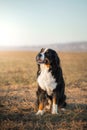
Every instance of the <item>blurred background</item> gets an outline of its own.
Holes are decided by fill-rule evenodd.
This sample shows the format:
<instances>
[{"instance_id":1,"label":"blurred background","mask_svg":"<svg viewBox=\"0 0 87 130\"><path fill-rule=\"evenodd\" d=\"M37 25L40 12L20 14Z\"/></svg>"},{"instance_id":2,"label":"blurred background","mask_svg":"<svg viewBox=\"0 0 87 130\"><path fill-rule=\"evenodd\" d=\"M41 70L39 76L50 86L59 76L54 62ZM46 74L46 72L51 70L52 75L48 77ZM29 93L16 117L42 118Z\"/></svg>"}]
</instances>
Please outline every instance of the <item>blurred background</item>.
<instances>
[{"instance_id":1,"label":"blurred background","mask_svg":"<svg viewBox=\"0 0 87 130\"><path fill-rule=\"evenodd\" d=\"M24 50L29 49L38 49L38 47L43 47L41 46L48 47L52 47L61 50L83 51L87 49L87 1L85 0L61 0L63 1L57 0L14 0L0 0L0 49L8 49L6 48L15 49L20 49Z\"/></svg>"}]
</instances>

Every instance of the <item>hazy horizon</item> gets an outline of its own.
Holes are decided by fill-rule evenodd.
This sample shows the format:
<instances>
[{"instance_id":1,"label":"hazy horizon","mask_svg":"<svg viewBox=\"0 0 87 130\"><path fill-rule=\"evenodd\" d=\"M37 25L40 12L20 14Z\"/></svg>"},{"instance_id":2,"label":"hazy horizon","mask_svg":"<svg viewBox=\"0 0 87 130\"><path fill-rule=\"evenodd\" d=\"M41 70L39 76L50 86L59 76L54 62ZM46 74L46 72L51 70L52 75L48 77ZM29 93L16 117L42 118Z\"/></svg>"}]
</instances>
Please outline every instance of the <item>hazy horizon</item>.
<instances>
[{"instance_id":1,"label":"hazy horizon","mask_svg":"<svg viewBox=\"0 0 87 130\"><path fill-rule=\"evenodd\" d=\"M0 43L0 47L4 47L2 48L6 47L8 48L11 47L38 47L42 46L40 47L45 46L43 47L48 46L52 46L50 45L54 46L52 45L56 46L61 45L65 45L65 46L70 44L71 46L71 44L76 45L78 45L83 44L83 45L87 44L87 41L76 41L72 42L68 42L62 43L64 42L60 43L56 43L42 44L38 44L28 45L30 44L26 45L27 44L23 45L16 44L14 45L1 45Z\"/></svg>"},{"instance_id":2,"label":"hazy horizon","mask_svg":"<svg viewBox=\"0 0 87 130\"><path fill-rule=\"evenodd\" d=\"M16 1L8 0L0 0L0 46L34 46L51 44L60 43L62 44L67 43L87 41L87 1L85 0L72 0L74 1L67 0L63 1L57 0L43 0L45 1L37 0L31 0L33 1L27 0L14 0Z\"/></svg>"}]
</instances>

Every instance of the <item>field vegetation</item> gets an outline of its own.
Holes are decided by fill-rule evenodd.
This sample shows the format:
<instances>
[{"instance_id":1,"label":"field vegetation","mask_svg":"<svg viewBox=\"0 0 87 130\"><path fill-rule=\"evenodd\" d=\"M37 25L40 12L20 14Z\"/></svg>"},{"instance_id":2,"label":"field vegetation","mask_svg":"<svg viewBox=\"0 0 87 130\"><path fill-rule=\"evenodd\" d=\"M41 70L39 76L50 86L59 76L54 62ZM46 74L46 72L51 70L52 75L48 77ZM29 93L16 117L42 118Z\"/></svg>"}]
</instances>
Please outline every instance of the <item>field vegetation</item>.
<instances>
[{"instance_id":1,"label":"field vegetation","mask_svg":"<svg viewBox=\"0 0 87 130\"><path fill-rule=\"evenodd\" d=\"M37 116L35 115L36 111L37 111L35 106L36 96L37 84L36 79L37 67L35 59L37 52L19 51L20 52L14 51L1 51L0 54L0 130L86 130L87 128L87 52L81 53L58 52L58 54L61 60L61 64L65 81L66 85L67 104L66 111L62 112L64 111L59 110L59 114L57 115L53 115L49 112L47 112L42 116Z\"/></svg>"}]
</instances>

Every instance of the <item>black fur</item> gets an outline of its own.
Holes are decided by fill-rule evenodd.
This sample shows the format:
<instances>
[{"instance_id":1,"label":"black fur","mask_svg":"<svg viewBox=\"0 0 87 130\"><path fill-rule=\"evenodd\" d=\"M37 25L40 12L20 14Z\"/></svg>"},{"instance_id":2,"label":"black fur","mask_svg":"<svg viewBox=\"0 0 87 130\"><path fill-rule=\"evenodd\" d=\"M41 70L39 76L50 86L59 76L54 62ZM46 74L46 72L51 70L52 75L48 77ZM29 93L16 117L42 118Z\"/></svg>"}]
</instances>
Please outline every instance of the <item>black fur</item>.
<instances>
[{"instance_id":1,"label":"black fur","mask_svg":"<svg viewBox=\"0 0 87 130\"><path fill-rule=\"evenodd\" d=\"M46 59L50 59L46 61L44 61L44 64L50 64L49 70L52 74L53 76L56 80L57 84L56 89L54 89L52 95L49 96L46 91L42 90L40 86L39 85L38 83L38 89L36 93L37 97L37 103L39 106L39 103L43 101L43 102L47 102L48 97L51 101L52 100L54 95L55 96L57 97L57 101L58 107L61 107L62 108L66 106L66 101L65 103L66 97L64 93L65 93L65 83L63 77L62 70L60 64L60 60L57 54L54 50L50 49L48 49L46 53L45 51L45 55ZM40 64L38 64L37 79L38 77L39 76L41 72L40 68ZM45 50L43 48L41 51L37 56L42 52ZM36 56L36 60L37 62L37 58Z\"/></svg>"}]
</instances>

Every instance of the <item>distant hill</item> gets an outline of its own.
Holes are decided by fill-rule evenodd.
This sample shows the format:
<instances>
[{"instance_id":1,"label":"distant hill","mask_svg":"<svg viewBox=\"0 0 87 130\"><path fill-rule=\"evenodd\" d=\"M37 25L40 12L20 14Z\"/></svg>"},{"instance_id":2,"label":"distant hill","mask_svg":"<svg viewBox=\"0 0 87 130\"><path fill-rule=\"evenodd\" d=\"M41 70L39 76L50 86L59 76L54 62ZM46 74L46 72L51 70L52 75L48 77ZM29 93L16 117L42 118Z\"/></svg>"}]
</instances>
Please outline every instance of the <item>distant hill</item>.
<instances>
[{"instance_id":1,"label":"distant hill","mask_svg":"<svg viewBox=\"0 0 87 130\"><path fill-rule=\"evenodd\" d=\"M57 50L62 51L67 51L74 52L72 51L79 52L87 52L87 42L81 42L77 43L73 43L59 44L58 44L51 45L47 46Z\"/></svg>"},{"instance_id":2,"label":"distant hill","mask_svg":"<svg viewBox=\"0 0 87 130\"><path fill-rule=\"evenodd\" d=\"M11 47L12 46L6 47L0 46L0 50L13 50L17 51L15 50L22 51L31 51L29 50L33 51L40 50L42 48L51 48L59 51L63 51L78 52L87 52L87 42L77 42L75 43L76 42L72 43L60 44L54 43L56 44L42 45L38 46L40 45L37 46L21 46L15 47L17 46Z\"/></svg>"}]
</instances>

